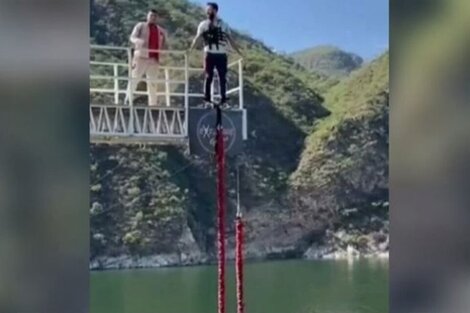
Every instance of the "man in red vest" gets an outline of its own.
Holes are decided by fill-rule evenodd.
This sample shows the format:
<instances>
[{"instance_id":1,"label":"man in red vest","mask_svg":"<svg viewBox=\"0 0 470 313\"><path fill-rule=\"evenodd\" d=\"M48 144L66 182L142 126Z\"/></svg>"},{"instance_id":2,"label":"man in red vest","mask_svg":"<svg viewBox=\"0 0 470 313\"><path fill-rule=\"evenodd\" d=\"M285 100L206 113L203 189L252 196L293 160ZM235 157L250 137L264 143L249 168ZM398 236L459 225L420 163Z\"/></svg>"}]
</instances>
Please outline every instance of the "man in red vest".
<instances>
[{"instance_id":1,"label":"man in red vest","mask_svg":"<svg viewBox=\"0 0 470 313\"><path fill-rule=\"evenodd\" d=\"M135 92L138 83L145 73L147 79L152 80L158 79L158 69L160 58L159 52L154 50L160 50L164 49L167 35L165 29L157 24L157 14L156 10L150 10L147 15L147 21L137 23L134 28L130 37L130 41L134 46L135 50L132 62L132 71L131 76L133 79L128 85L128 91L125 102L126 104L129 100L129 91ZM153 106L157 106L157 82L153 81L147 81L147 85L149 105Z\"/></svg>"}]
</instances>

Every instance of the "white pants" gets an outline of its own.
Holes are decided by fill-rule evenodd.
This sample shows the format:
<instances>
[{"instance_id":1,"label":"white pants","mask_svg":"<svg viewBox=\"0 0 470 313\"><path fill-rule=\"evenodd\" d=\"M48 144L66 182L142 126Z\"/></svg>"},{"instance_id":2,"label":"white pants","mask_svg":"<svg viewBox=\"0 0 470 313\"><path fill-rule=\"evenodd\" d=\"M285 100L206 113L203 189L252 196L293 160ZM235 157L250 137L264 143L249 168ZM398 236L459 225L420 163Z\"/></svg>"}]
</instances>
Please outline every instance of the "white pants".
<instances>
[{"instance_id":1,"label":"white pants","mask_svg":"<svg viewBox=\"0 0 470 313\"><path fill-rule=\"evenodd\" d=\"M129 82L127 92L125 103L128 103L129 99L130 90L132 90L133 95L133 99L135 99L135 93L136 89L139 82L145 74L147 79L154 80L158 79L158 68L159 64L157 60L153 58L144 58L136 57L133 61L132 71L131 76L133 80ZM148 103L151 106L157 106L157 81L147 81Z\"/></svg>"}]
</instances>

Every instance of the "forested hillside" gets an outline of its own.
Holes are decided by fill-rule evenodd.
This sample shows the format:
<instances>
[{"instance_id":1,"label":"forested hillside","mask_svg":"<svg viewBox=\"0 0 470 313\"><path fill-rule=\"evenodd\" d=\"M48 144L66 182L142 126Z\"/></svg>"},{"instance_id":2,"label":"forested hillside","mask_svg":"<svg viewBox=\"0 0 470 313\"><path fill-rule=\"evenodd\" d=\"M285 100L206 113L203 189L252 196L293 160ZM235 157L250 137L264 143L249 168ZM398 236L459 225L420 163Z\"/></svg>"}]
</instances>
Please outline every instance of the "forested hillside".
<instances>
[{"instance_id":1,"label":"forested hillside","mask_svg":"<svg viewBox=\"0 0 470 313\"><path fill-rule=\"evenodd\" d=\"M325 98L332 113L329 117L317 125L307 139L298 168L291 177L291 196L298 201L300 209L305 208L312 209L317 218L323 210L328 217L329 229L338 232L342 238L327 238L337 242L327 242L328 246L337 245L344 249L348 244L361 250L371 252L378 249L384 251L388 249L388 154L389 68L389 57L386 53L332 89Z\"/></svg>"}]
</instances>

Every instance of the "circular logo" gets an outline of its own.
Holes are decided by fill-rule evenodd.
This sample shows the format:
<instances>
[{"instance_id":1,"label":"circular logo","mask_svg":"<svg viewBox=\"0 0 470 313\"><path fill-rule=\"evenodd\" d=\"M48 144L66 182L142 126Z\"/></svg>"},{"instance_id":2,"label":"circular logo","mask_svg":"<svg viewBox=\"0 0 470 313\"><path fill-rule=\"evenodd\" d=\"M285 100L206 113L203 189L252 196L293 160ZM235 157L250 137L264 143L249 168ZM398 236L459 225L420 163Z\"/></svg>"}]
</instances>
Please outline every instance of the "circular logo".
<instances>
[{"instance_id":1,"label":"circular logo","mask_svg":"<svg viewBox=\"0 0 470 313\"><path fill-rule=\"evenodd\" d=\"M213 153L215 148L216 136L215 121L216 123L216 114L213 110L201 116L198 122L196 129L196 133L199 143L204 150L209 153ZM226 114L222 113L222 121L223 131L224 147L226 152L230 150L235 142L237 134L235 126L233 122Z\"/></svg>"}]
</instances>

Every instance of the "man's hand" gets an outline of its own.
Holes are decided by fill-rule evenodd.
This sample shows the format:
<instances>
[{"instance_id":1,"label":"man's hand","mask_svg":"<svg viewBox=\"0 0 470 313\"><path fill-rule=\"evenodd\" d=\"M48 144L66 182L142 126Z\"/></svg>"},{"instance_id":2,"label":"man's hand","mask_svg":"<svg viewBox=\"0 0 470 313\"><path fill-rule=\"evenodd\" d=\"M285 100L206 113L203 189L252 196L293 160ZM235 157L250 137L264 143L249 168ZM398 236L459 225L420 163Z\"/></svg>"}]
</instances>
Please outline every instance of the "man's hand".
<instances>
[{"instance_id":1,"label":"man's hand","mask_svg":"<svg viewBox=\"0 0 470 313\"><path fill-rule=\"evenodd\" d=\"M232 46L235 51L241 58L245 58L244 53L242 53L241 49L237 46Z\"/></svg>"},{"instance_id":2,"label":"man's hand","mask_svg":"<svg viewBox=\"0 0 470 313\"><path fill-rule=\"evenodd\" d=\"M196 35L196 36L191 43L191 44L188 50L187 49L188 56L191 53L194 48L199 42L201 37L200 35Z\"/></svg>"},{"instance_id":3,"label":"man's hand","mask_svg":"<svg viewBox=\"0 0 470 313\"><path fill-rule=\"evenodd\" d=\"M136 38L135 41L135 48L142 48L144 44L144 40L139 38Z\"/></svg>"},{"instance_id":4,"label":"man's hand","mask_svg":"<svg viewBox=\"0 0 470 313\"><path fill-rule=\"evenodd\" d=\"M232 48L243 58L244 58L244 56L239 47L235 41L232 37L233 36L227 35L227 38Z\"/></svg>"}]
</instances>

